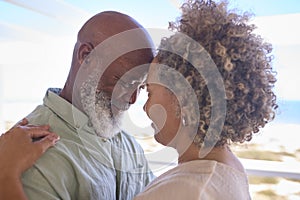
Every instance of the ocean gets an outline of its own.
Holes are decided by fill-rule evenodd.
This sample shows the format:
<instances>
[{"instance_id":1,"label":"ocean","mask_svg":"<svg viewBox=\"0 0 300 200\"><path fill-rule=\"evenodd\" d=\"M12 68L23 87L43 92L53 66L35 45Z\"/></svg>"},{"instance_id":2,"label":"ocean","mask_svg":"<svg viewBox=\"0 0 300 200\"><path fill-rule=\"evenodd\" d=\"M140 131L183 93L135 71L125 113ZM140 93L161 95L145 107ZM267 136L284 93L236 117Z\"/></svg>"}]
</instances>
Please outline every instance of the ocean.
<instances>
[{"instance_id":1,"label":"ocean","mask_svg":"<svg viewBox=\"0 0 300 200\"><path fill-rule=\"evenodd\" d=\"M296 124L300 124L300 101L286 100L278 100L278 105L279 107L274 120L275 123L281 123Z\"/></svg>"}]
</instances>

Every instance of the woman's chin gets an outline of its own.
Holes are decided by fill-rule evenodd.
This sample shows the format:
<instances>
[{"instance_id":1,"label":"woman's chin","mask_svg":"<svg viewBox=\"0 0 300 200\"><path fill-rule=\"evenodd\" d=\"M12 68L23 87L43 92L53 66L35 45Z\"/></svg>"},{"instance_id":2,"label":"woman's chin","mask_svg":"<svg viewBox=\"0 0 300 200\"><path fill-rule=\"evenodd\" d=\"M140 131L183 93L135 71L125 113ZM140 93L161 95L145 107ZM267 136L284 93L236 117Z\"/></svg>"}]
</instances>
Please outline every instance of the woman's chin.
<instances>
[{"instance_id":1,"label":"woman's chin","mask_svg":"<svg viewBox=\"0 0 300 200\"><path fill-rule=\"evenodd\" d=\"M152 127L154 131L154 135L156 135L159 131L158 127L155 125L156 124L152 122L151 124L151 128Z\"/></svg>"},{"instance_id":2,"label":"woman's chin","mask_svg":"<svg viewBox=\"0 0 300 200\"><path fill-rule=\"evenodd\" d=\"M157 142L163 145L159 137L159 134L157 133L155 133L154 138L156 141Z\"/></svg>"},{"instance_id":3,"label":"woman's chin","mask_svg":"<svg viewBox=\"0 0 300 200\"><path fill-rule=\"evenodd\" d=\"M165 146L167 145L162 141L160 137L161 135L160 131L161 131L156 125L155 123L151 123L151 126L154 130L154 139L159 143Z\"/></svg>"}]
</instances>

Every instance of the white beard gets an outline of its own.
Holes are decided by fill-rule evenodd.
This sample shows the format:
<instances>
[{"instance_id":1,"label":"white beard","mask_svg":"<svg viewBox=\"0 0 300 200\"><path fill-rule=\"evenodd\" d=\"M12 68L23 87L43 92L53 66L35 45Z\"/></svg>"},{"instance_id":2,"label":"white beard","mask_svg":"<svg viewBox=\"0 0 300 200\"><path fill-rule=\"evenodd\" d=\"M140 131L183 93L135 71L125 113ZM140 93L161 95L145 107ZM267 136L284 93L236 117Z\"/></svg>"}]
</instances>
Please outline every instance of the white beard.
<instances>
[{"instance_id":1,"label":"white beard","mask_svg":"<svg viewBox=\"0 0 300 200\"><path fill-rule=\"evenodd\" d=\"M95 92L96 88L93 84L89 84L92 80L86 82L81 88L80 95L81 93L81 103L84 111L88 116L91 123L95 131L98 136L107 138L111 138L117 134L121 129L121 123L123 115L123 112L119 112L118 114L114 115L112 111L110 100L106 94L102 92Z\"/></svg>"}]
</instances>

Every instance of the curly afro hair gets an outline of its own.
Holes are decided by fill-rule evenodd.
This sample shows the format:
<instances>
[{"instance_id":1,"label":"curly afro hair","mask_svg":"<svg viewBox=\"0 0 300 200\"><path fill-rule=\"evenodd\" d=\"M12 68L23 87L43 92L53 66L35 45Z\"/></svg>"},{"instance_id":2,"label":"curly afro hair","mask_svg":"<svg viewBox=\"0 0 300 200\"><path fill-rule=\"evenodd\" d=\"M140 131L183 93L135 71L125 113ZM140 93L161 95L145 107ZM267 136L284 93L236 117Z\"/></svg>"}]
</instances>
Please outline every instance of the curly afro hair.
<instances>
[{"instance_id":1,"label":"curly afro hair","mask_svg":"<svg viewBox=\"0 0 300 200\"><path fill-rule=\"evenodd\" d=\"M240 13L236 10L228 10L228 1L222 1L218 3L210 0L191 0L185 2L182 6L182 16L175 21L169 24L169 29L176 33L180 33L186 35L191 38L203 47L207 52L215 64L223 80L223 88L225 88L226 111L224 124L215 136L210 140L218 140L213 146L220 146L234 142L242 143L251 140L254 133L256 133L269 122L274 119L276 110L278 106L276 103L276 96L272 90L276 81L275 74L272 68L272 46L264 41L259 35L253 33L256 27L254 24L248 24L251 16L248 12ZM212 119L211 118L212 103L205 79L195 68L188 60L190 56L195 56L189 46L183 43L171 36L167 38L163 38L156 56L159 63L167 66L180 72L190 84L197 96L200 114L199 124L197 133L193 140L200 148L203 143L204 139L207 135L207 131ZM180 56L175 53L162 49L168 49L185 52L184 56ZM183 102L189 103L189 96L182 91Z\"/></svg>"}]
</instances>

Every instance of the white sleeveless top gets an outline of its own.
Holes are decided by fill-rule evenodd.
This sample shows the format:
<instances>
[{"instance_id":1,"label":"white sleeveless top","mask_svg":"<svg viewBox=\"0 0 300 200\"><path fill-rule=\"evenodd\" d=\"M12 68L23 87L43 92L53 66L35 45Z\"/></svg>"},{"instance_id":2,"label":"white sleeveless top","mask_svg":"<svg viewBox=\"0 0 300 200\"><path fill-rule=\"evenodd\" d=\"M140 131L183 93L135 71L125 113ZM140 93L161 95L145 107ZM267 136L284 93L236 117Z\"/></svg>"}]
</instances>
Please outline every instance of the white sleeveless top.
<instances>
[{"instance_id":1,"label":"white sleeveless top","mask_svg":"<svg viewBox=\"0 0 300 200\"><path fill-rule=\"evenodd\" d=\"M168 199L177 200L184 200L182 199L192 200L247 200L251 199L249 192L249 186L246 173L241 172L229 166L216 161L206 160L196 160L181 164L166 172L157 178L146 187L144 191L135 197L134 200L164 200Z\"/></svg>"}]
</instances>

